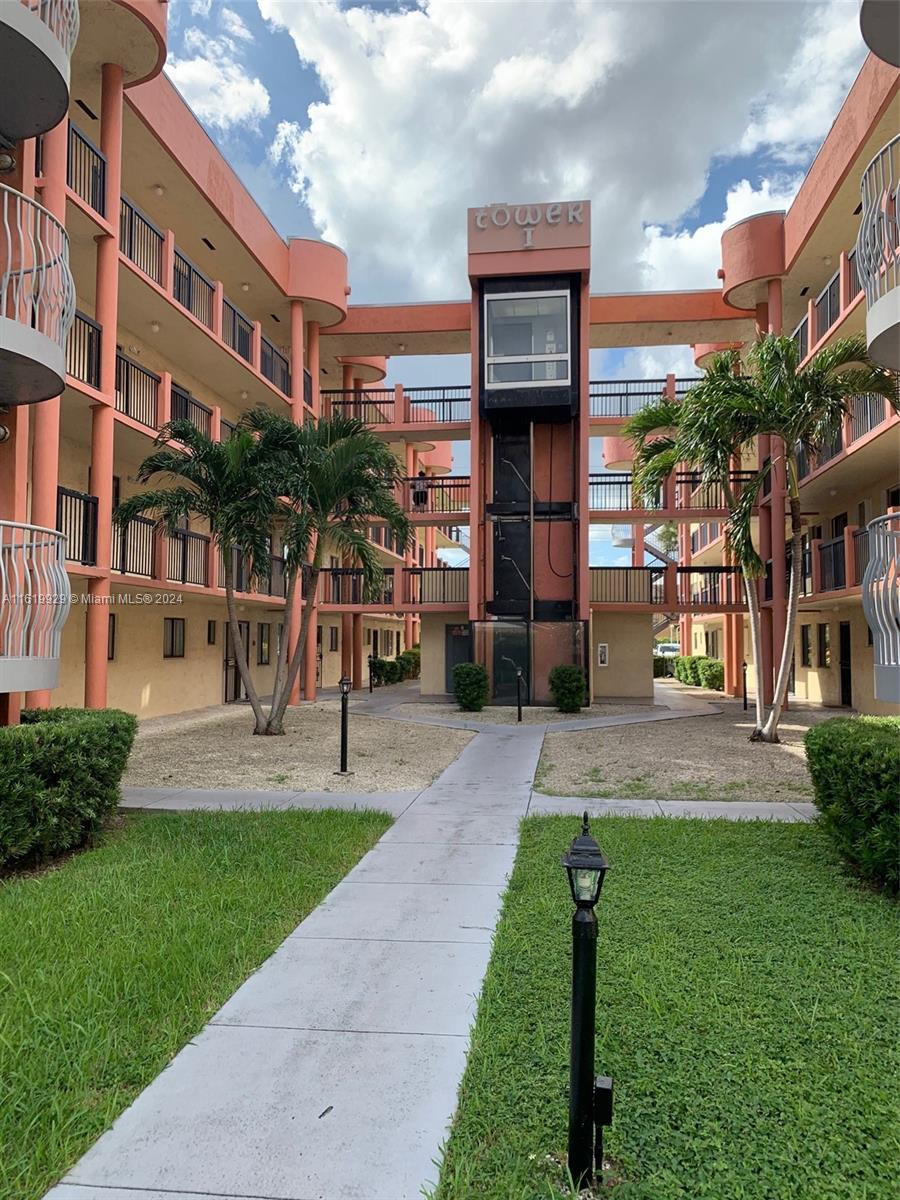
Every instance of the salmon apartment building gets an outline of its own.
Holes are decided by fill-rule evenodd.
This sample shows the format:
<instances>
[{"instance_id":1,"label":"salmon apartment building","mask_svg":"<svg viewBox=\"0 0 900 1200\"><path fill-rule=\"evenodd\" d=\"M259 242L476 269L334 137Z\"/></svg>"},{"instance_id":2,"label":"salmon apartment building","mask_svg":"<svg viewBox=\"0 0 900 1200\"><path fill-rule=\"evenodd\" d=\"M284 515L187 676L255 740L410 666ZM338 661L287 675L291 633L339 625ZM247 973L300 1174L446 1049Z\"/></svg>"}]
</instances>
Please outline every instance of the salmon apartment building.
<instances>
[{"instance_id":1,"label":"salmon apartment building","mask_svg":"<svg viewBox=\"0 0 900 1200\"><path fill-rule=\"evenodd\" d=\"M344 251L321 240L280 237L164 74L167 5L150 0L6 0L0 14L0 269L0 721L15 721L23 705L110 705L153 717L242 698L228 635L219 549L200 525L165 535L143 517L120 530L111 521L115 504L138 489L137 470L167 419L185 416L213 438L228 438L242 411L260 404L302 423L339 411L363 418L393 449L406 472L401 491L416 537L406 548L373 523L371 534L385 569L383 595L363 604L359 569L332 556L320 581L299 692L307 700L345 674L365 687L370 653L390 657L420 641L423 695L447 693L455 662L474 660L487 666L496 703L512 699L521 670L531 703L549 702L548 671L560 662L584 665L594 697L651 697L654 635L674 628L683 651L722 659L727 693L737 695L750 650L741 577L724 553L722 496L687 469L674 471L652 508L635 505L624 424L643 404L685 395L697 378L591 379L590 349L690 345L698 368L719 348L748 346L761 331L791 334L805 357L837 338L865 331L873 360L900 370L900 225L898 219L900 73L878 25L862 25L870 53L789 210L754 215L724 232L719 279L694 292L607 294L591 275L591 207L585 199L484 205L467 213L469 297L451 302L353 305ZM896 711L900 696L900 420L883 398L852 396L840 438L801 467L805 537L792 688L796 698L875 713ZM760 580L763 644L760 685L769 696L785 632L788 563L783 472L777 446L759 443L745 471L769 459L775 465L754 519L767 576ZM285 599L277 543L269 578L252 580L244 563L238 598L241 632L261 692L273 675ZM470 353L470 383L422 388L384 385L389 358ZM590 526L608 526L628 565L592 564ZM468 442L468 474L454 469L454 445ZM602 439L603 470L591 469L591 439Z\"/></svg>"}]
</instances>

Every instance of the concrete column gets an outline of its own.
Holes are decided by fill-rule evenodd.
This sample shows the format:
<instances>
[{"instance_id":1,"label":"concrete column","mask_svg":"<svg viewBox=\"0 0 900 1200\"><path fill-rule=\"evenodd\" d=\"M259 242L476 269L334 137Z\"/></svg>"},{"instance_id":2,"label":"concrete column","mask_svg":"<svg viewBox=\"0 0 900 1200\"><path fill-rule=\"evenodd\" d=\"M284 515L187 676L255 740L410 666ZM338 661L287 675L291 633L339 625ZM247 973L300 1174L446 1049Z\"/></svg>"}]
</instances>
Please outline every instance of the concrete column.
<instances>
[{"instance_id":1,"label":"concrete column","mask_svg":"<svg viewBox=\"0 0 900 1200\"><path fill-rule=\"evenodd\" d=\"M363 655L363 618L361 613L353 613L352 618L352 686L354 690L361 689L363 685L362 681L363 675L362 667Z\"/></svg>"},{"instance_id":2,"label":"concrete column","mask_svg":"<svg viewBox=\"0 0 900 1200\"><path fill-rule=\"evenodd\" d=\"M774 335L781 335L783 323L783 294L782 281L779 277L768 280L767 289L767 307L768 311L767 332Z\"/></svg>"},{"instance_id":3,"label":"concrete column","mask_svg":"<svg viewBox=\"0 0 900 1200\"><path fill-rule=\"evenodd\" d=\"M848 588L861 585L862 580L857 577L854 535L859 530L859 526L849 525L843 530L845 565L845 584Z\"/></svg>"},{"instance_id":4,"label":"concrete column","mask_svg":"<svg viewBox=\"0 0 900 1200\"><path fill-rule=\"evenodd\" d=\"M306 364L311 376L311 406L314 414L317 418L321 415L320 374L320 356L319 323L311 320L307 327L307 333Z\"/></svg>"},{"instance_id":5,"label":"concrete column","mask_svg":"<svg viewBox=\"0 0 900 1200\"><path fill-rule=\"evenodd\" d=\"M123 70L118 64L106 63L102 67L101 122L100 146L106 158L106 211L110 216L114 233L97 238L96 319L102 328L100 356L100 391L107 402L92 408L91 487L98 500L97 566L105 574L89 583L90 602L86 611L85 656L85 708L105 707L107 700L107 650L110 584L111 527L117 318L118 314L118 222L116 218L120 208L123 110Z\"/></svg>"},{"instance_id":6,"label":"concrete column","mask_svg":"<svg viewBox=\"0 0 900 1200\"><path fill-rule=\"evenodd\" d=\"M342 364L342 389L347 392L352 391L353 387L353 369L351 364Z\"/></svg>"},{"instance_id":7,"label":"concrete column","mask_svg":"<svg viewBox=\"0 0 900 1200\"><path fill-rule=\"evenodd\" d=\"M55 529L58 478L60 413L62 397L58 396L34 405L31 486L31 523ZM40 199L42 204L64 225L66 217L66 189L68 146L68 122L65 118L61 123L44 135L42 155L43 186Z\"/></svg>"},{"instance_id":8,"label":"concrete column","mask_svg":"<svg viewBox=\"0 0 900 1200\"><path fill-rule=\"evenodd\" d=\"M757 302L755 310L755 314L756 338L759 339L765 336L768 332L769 321L768 306L767 302Z\"/></svg>"},{"instance_id":9,"label":"concrete column","mask_svg":"<svg viewBox=\"0 0 900 1200\"><path fill-rule=\"evenodd\" d=\"M304 311L302 301L294 298L291 302L290 326L291 416L294 423L301 426L304 422L303 390L305 358L304 335ZM298 581L291 610L291 636L288 648L289 657L293 656L299 640L303 609L300 581ZM288 703L295 705L301 702L301 681L299 671L291 692Z\"/></svg>"},{"instance_id":10,"label":"concrete column","mask_svg":"<svg viewBox=\"0 0 900 1200\"><path fill-rule=\"evenodd\" d=\"M735 695L734 667L734 655L733 640L734 632L731 615L726 613L723 617L723 641L722 654L724 670L724 694L729 695Z\"/></svg>"}]
</instances>

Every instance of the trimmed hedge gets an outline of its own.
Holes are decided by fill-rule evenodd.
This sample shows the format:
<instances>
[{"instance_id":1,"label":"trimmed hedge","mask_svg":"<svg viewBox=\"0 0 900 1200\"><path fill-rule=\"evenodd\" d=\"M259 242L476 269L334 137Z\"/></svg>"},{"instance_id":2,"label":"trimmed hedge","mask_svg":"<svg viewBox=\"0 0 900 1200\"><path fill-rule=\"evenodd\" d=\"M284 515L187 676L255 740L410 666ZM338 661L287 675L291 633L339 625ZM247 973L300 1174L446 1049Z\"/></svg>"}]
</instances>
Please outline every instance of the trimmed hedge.
<instances>
[{"instance_id":1,"label":"trimmed hedge","mask_svg":"<svg viewBox=\"0 0 900 1200\"><path fill-rule=\"evenodd\" d=\"M720 691L724 690L724 663L716 659L701 659L698 665L698 673L701 684L704 688Z\"/></svg>"},{"instance_id":2,"label":"trimmed hedge","mask_svg":"<svg viewBox=\"0 0 900 1200\"><path fill-rule=\"evenodd\" d=\"M0 728L0 866L45 859L82 845L119 803L119 787L138 726L134 715L117 710L55 709L22 711L21 725Z\"/></svg>"},{"instance_id":3,"label":"trimmed hedge","mask_svg":"<svg viewBox=\"0 0 900 1200\"><path fill-rule=\"evenodd\" d=\"M671 657L657 656L653 656L653 678L671 677L674 673L674 661Z\"/></svg>"},{"instance_id":4,"label":"trimmed hedge","mask_svg":"<svg viewBox=\"0 0 900 1200\"><path fill-rule=\"evenodd\" d=\"M417 647L404 650L398 657L397 661L401 664L402 676L403 679L416 679L420 677L421 665L421 650Z\"/></svg>"},{"instance_id":5,"label":"trimmed hedge","mask_svg":"<svg viewBox=\"0 0 900 1200\"><path fill-rule=\"evenodd\" d=\"M896 895L900 889L900 799L900 718L859 717L828 720L810 728L805 737L807 763L815 790L815 803L821 814L821 823L843 858L866 880Z\"/></svg>"},{"instance_id":6,"label":"trimmed hedge","mask_svg":"<svg viewBox=\"0 0 900 1200\"><path fill-rule=\"evenodd\" d=\"M558 710L564 713L576 713L584 706L586 698L586 683L584 673L580 667L569 664L560 664L551 669L548 680L551 693Z\"/></svg>"},{"instance_id":7,"label":"trimmed hedge","mask_svg":"<svg viewBox=\"0 0 900 1200\"><path fill-rule=\"evenodd\" d=\"M483 709L489 698L489 683L487 671L483 665L472 663L459 663L454 666L453 671L454 693L460 710L477 712Z\"/></svg>"}]
</instances>

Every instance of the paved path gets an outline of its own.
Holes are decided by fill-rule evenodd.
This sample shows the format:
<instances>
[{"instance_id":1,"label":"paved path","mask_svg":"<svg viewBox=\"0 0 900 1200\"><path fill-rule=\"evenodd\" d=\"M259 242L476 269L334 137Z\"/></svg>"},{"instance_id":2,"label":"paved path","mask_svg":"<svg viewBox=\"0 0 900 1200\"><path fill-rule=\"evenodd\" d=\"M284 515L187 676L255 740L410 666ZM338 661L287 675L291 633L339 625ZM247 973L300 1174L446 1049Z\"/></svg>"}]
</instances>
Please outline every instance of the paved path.
<instances>
[{"instance_id":1,"label":"paved path","mask_svg":"<svg viewBox=\"0 0 900 1200\"><path fill-rule=\"evenodd\" d=\"M419 1200L423 1186L437 1182L436 1162L454 1110L473 1018L505 886L513 864L520 820L528 813L600 813L806 820L812 805L595 800L534 794L532 784L546 726L477 726L478 734L440 778L424 791L370 794L128 789L123 806L158 810L377 807L398 816L386 834L179 1054L50 1194L49 1200ZM702 714L715 706L667 694L668 709L634 717L593 719L598 726ZM391 705L378 704L379 714L389 718Z\"/></svg>"},{"instance_id":2,"label":"paved path","mask_svg":"<svg viewBox=\"0 0 900 1200\"><path fill-rule=\"evenodd\" d=\"M54 1200L200 1200L201 1196L267 1200L418 1200L423 1184L437 1181L435 1162L453 1113L476 1002L486 968L503 890L514 859L519 823L527 809L542 739L539 729L485 729L430 788L413 800L383 838L182 1051L50 1194Z\"/></svg>"}]
</instances>

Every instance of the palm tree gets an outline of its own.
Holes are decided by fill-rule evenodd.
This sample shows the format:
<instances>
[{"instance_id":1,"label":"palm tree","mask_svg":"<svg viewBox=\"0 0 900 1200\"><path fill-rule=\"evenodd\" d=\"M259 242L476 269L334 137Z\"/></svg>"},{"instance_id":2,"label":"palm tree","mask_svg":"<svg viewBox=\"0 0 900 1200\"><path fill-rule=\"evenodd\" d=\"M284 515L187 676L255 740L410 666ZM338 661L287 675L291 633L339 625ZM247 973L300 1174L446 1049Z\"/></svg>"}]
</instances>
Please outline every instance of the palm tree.
<instances>
[{"instance_id":1,"label":"palm tree","mask_svg":"<svg viewBox=\"0 0 900 1200\"><path fill-rule=\"evenodd\" d=\"M270 533L283 508L272 467L277 451L268 438L254 436L247 429L237 429L227 441L215 442L186 419L175 419L163 427L156 438L158 449L142 462L136 478L142 484L157 476L167 477L174 485L145 491L123 500L114 513L114 520L123 529L134 517L148 512L156 516L158 526L171 535L191 518L205 521L223 557L226 606L231 640L238 670L255 717L255 733L266 732L267 720L250 672L239 628L235 596L235 551L251 564L251 578L268 574L270 563ZM183 447L166 445L173 440Z\"/></svg>"},{"instance_id":2,"label":"palm tree","mask_svg":"<svg viewBox=\"0 0 900 1200\"><path fill-rule=\"evenodd\" d=\"M682 460L699 470L704 481L722 486L727 508L726 543L744 573L757 679L757 726L751 739L775 743L787 690L799 602L803 534L797 452L814 453L838 438L850 396L867 393L885 396L897 408L897 382L890 372L869 362L863 336L842 339L818 352L804 368L799 367L799 348L791 337L768 335L751 345L744 374L734 352L715 356L700 382L688 393L681 407L667 401L636 415L628 427L636 450L635 472L639 487L653 487ZM785 637L771 709L766 716L762 699L758 601L755 582L764 569L752 539L752 512L769 469L783 461L791 529L791 568ZM730 467L765 434L773 438L772 462L758 471L736 496L730 486Z\"/></svg>"},{"instance_id":3,"label":"palm tree","mask_svg":"<svg viewBox=\"0 0 900 1200\"><path fill-rule=\"evenodd\" d=\"M326 548L361 568L362 600L372 600L381 593L383 574L376 551L368 536L371 517L384 522L404 549L410 540L410 523L395 495L403 472L395 455L365 424L354 418L335 416L302 426L260 408L245 415L243 424L276 452L275 470L279 491L286 501L281 516L281 534L285 552L286 620L277 664L272 706L264 732L282 734L284 713L300 667ZM293 654L289 654L293 600L298 583L302 590L303 607L299 634Z\"/></svg>"}]
</instances>

